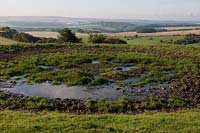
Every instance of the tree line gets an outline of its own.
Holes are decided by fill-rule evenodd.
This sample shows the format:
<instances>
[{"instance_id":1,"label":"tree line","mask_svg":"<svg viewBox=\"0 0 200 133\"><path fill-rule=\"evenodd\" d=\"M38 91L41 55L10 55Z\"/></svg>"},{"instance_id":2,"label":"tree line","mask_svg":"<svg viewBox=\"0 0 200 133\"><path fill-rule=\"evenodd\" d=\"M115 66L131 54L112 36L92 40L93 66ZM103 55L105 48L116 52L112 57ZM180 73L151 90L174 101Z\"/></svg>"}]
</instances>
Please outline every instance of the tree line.
<instances>
[{"instance_id":1,"label":"tree line","mask_svg":"<svg viewBox=\"0 0 200 133\"><path fill-rule=\"evenodd\" d=\"M70 29L66 28L62 30L59 31L59 34L58 39L54 38L37 37L31 35L26 33L20 32L18 32L14 29L9 28L11 27L4 27L0 28L0 36L3 37L11 39L19 42L32 43L63 43L68 42L79 43L81 42L81 38L76 37L75 33L73 33Z\"/></svg>"},{"instance_id":2,"label":"tree line","mask_svg":"<svg viewBox=\"0 0 200 133\"><path fill-rule=\"evenodd\" d=\"M1 28L0 29L0 36L3 37L15 40L15 41L29 43L66 43L70 42L73 43L81 43L82 41L82 39L77 37L73 31L67 28L66 28L57 32L59 33L57 40L56 38L54 38L36 37L26 33L20 32L14 29L12 29L9 27L3 27ZM94 43L100 43L117 44L126 44L128 43L124 40L117 38L110 38L102 34L89 34L89 42Z\"/></svg>"}]
</instances>

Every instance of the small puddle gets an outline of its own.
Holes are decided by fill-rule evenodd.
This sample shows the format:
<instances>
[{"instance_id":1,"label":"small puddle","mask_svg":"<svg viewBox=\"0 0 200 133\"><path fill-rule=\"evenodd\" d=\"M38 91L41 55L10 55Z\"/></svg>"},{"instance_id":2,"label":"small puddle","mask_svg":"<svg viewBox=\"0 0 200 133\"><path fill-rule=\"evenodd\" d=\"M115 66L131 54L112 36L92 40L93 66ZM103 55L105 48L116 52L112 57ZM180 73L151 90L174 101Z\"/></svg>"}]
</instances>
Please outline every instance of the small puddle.
<instances>
[{"instance_id":1,"label":"small puddle","mask_svg":"<svg viewBox=\"0 0 200 133\"><path fill-rule=\"evenodd\" d=\"M58 71L59 69L51 66L39 65L39 67L45 70L54 70Z\"/></svg>"},{"instance_id":2,"label":"small puddle","mask_svg":"<svg viewBox=\"0 0 200 133\"><path fill-rule=\"evenodd\" d=\"M135 83L141 81L141 78L139 77L132 77L134 78L129 78L125 80L124 81L124 82Z\"/></svg>"},{"instance_id":3,"label":"small puddle","mask_svg":"<svg viewBox=\"0 0 200 133\"><path fill-rule=\"evenodd\" d=\"M38 66L41 68L47 70L52 70L53 68L53 67L41 65Z\"/></svg>"},{"instance_id":4,"label":"small puddle","mask_svg":"<svg viewBox=\"0 0 200 133\"><path fill-rule=\"evenodd\" d=\"M136 66L130 66L128 67L120 67L121 69L121 71L128 72L126 71L131 71L133 69L139 68Z\"/></svg>"},{"instance_id":5,"label":"small puddle","mask_svg":"<svg viewBox=\"0 0 200 133\"><path fill-rule=\"evenodd\" d=\"M119 66L122 66L124 64L113 62L114 61L109 61L108 64Z\"/></svg>"},{"instance_id":6,"label":"small puddle","mask_svg":"<svg viewBox=\"0 0 200 133\"><path fill-rule=\"evenodd\" d=\"M170 77L174 77L175 75L173 71L169 71L167 72Z\"/></svg>"},{"instance_id":7,"label":"small puddle","mask_svg":"<svg viewBox=\"0 0 200 133\"><path fill-rule=\"evenodd\" d=\"M125 72L130 71L133 69L136 69L140 67L134 65L130 66L122 66L124 65L120 63L116 63L114 62L110 61L107 63L113 65L118 66L117 69L117 71L121 71ZM115 70L115 72L116 72L116 71Z\"/></svg>"},{"instance_id":8,"label":"small puddle","mask_svg":"<svg viewBox=\"0 0 200 133\"><path fill-rule=\"evenodd\" d=\"M93 59L92 64L96 65L97 64L101 64L101 62L96 60L94 60Z\"/></svg>"}]
</instances>

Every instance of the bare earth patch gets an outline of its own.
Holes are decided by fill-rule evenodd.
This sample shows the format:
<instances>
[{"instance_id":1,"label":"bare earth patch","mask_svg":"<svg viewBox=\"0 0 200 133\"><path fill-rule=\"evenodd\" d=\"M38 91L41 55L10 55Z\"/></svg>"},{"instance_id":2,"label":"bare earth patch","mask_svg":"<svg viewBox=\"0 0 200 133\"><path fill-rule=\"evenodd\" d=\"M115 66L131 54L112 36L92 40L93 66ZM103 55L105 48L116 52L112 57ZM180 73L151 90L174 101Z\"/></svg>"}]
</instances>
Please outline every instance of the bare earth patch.
<instances>
[{"instance_id":1,"label":"bare earth patch","mask_svg":"<svg viewBox=\"0 0 200 133\"><path fill-rule=\"evenodd\" d=\"M57 38L58 35L60 35L56 32L45 32L41 31L43 32L25 32L27 33L34 36L39 37L53 38Z\"/></svg>"}]
</instances>

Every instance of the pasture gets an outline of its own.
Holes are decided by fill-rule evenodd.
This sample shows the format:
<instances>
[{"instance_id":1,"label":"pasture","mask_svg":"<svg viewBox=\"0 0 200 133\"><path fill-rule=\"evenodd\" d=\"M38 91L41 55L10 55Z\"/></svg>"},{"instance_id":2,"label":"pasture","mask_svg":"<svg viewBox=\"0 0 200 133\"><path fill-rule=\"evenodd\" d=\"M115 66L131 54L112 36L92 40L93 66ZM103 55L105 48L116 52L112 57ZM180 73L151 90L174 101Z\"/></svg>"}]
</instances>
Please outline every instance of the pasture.
<instances>
[{"instance_id":1,"label":"pasture","mask_svg":"<svg viewBox=\"0 0 200 133\"><path fill-rule=\"evenodd\" d=\"M185 110L179 111L173 113L161 112L160 113L156 112L148 112L140 114L134 115L117 115L113 114L91 115L82 115L70 114L54 112L37 112L15 111L0 111L0 128L1 132L13 132L17 133L26 132L32 133L31 132L51 133L50 132L82 132L86 133L91 132L116 132L120 133L124 132L138 132L142 133L151 132L159 133L163 132L168 133L180 132L184 133L191 132L196 133L200 131L200 119L199 121L200 114L199 110Z\"/></svg>"},{"instance_id":2,"label":"pasture","mask_svg":"<svg viewBox=\"0 0 200 133\"><path fill-rule=\"evenodd\" d=\"M131 37L119 36L128 42L128 44L93 44L87 42L88 34L82 34L78 33L77 36L83 38L83 43L65 43L61 44L53 43L35 43L21 43L2 38L6 43L0 46L0 110L0 131L5 132L102 132L198 132L200 123L198 118L200 114L198 109L199 105L199 97L198 92L199 80L200 44L186 45L173 44L173 42L185 36L155 36ZM56 33L50 34L43 32L40 36L52 37Z\"/></svg>"}]
</instances>

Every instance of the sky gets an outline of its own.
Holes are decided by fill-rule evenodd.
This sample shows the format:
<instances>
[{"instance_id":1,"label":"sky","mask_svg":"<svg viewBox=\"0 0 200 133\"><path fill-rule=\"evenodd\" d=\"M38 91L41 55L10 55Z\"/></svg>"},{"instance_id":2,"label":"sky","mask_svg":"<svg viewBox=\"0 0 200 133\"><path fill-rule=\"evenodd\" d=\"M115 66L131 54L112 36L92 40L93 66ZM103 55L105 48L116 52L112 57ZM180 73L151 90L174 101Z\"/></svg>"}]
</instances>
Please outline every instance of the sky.
<instances>
[{"instance_id":1,"label":"sky","mask_svg":"<svg viewBox=\"0 0 200 133\"><path fill-rule=\"evenodd\" d=\"M116 18L125 19L142 19L165 20L200 20L200 0L0 0L1 5L0 10L0 16L61 16L65 17L86 18L105 18L112 19Z\"/></svg>"}]
</instances>

